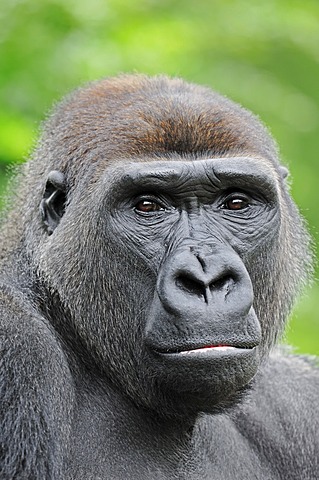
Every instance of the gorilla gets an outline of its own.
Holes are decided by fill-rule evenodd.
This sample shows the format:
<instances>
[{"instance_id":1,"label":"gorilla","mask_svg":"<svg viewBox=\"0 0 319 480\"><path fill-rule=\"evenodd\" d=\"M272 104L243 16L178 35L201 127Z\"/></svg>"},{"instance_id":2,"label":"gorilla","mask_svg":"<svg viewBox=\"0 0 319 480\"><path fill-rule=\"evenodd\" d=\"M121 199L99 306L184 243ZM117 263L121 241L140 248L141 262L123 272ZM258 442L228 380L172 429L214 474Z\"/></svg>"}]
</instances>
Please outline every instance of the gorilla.
<instances>
[{"instance_id":1,"label":"gorilla","mask_svg":"<svg viewBox=\"0 0 319 480\"><path fill-rule=\"evenodd\" d=\"M15 180L1 231L0 290L1 349L0 358L1 417L0 444L1 480L107 480L111 479L312 480L319 479L319 371L313 358L297 356L277 346L295 299L311 274L311 243L298 211L290 197L286 168L279 163L276 145L258 119L246 110L209 89L162 76L125 75L93 83L69 95L47 120L38 146Z\"/></svg>"}]
</instances>

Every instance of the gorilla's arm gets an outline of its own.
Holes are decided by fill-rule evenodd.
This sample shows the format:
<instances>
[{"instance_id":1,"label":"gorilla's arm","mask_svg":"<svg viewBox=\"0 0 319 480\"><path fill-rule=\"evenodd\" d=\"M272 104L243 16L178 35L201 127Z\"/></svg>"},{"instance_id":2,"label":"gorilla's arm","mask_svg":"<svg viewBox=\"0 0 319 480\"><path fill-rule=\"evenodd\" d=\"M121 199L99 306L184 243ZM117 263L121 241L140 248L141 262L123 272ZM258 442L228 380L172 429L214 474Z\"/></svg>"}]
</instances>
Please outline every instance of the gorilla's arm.
<instances>
[{"instance_id":1,"label":"gorilla's arm","mask_svg":"<svg viewBox=\"0 0 319 480\"><path fill-rule=\"evenodd\" d=\"M23 295L11 287L1 286L0 293L0 396L1 400L0 415L0 479L5 480L28 478L37 480L62 478L61 471L65 446L68 437L73 399L73 382L60 346L56 337L51 332L45 322L26 301Z\"/></svg>"}]
</instances>

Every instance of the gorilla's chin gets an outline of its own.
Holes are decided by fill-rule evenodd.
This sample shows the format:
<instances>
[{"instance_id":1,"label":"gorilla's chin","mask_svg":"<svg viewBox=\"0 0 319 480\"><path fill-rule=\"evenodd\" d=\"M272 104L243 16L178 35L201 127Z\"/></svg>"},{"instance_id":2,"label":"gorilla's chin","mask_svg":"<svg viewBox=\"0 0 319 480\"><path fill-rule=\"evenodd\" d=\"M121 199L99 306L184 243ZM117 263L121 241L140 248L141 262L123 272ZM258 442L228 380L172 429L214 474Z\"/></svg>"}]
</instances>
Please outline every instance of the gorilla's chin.
<instances>
[{"instance_id":1,"label":"gorilla's chin","mask_svg":"<svg viewBox=\"0 0 319 480\"><path fill-rule=\"evenodd\" d=\"M166 415L176 415L183 416L188 413L196 414L202 412L211 412L222 409L226 405L232 405L242 398L250 383L257 371L259 362L258 346L251 349L233 348L205 348L186 352L170 353L150 352L144 363L149 380L149 384L145 386L146 390L151 384L153 389L151 404L153 409Z\"/></svg>"}]
</instances>

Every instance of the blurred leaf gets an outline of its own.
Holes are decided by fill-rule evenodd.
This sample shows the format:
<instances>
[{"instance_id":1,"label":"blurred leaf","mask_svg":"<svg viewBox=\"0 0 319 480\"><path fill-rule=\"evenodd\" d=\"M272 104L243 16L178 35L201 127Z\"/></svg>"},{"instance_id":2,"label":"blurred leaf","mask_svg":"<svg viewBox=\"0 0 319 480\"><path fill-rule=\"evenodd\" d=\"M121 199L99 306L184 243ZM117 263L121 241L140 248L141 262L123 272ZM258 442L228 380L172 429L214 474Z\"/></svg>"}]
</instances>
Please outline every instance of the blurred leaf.
<instances>
[{"instance_id":1,"label":"blurred leaf","mask_svg":"<svg viewBox=\"0 0 319 480\"><path fill-rule=\"evenodd\" d=\"M319 321L318 308L319 286L315 285L301 301L296 309L287 329L287 343L288 343L296 347L296 352L301 353L319 354Z\"/></svg>"},{"instance_id":2,"label":"blurred leaf","mask_svg":"<svg viewBox=\"0 0 319 480\"><path fill-rule=\"evenodd\" d=\"M29 123L21 117L2 114L0 112L0 162L5 163L17 161L22 161L31 148L34 132Z\"/></svg>"}]
</instances>

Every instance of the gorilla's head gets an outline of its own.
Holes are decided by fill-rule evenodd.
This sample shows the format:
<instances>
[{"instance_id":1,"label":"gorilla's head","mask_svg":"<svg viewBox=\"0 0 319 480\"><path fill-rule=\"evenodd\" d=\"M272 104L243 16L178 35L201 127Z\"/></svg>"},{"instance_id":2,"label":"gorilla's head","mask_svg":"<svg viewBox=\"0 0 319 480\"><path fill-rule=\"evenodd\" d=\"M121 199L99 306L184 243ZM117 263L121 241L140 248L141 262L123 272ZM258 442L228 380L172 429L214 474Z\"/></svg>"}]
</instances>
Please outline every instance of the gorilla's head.
<instances>
[{"instance_id":1,"label":"gorilla's head","mask_svg":"<svg viewBox=\"0 0 319 480\"><path fill-rule=\"evenodd\" d=\"M213 410L235 401L251 382L260 364L278 338L309 265L308 242L300 217L290 198L285 181L286 169L280 166L275 145L260 122L246 110L208 89L165 77L123 76L95 83L72 94L59 106L45 127L40 145L27 169L22 195L24 204L21 231L46 296L41 292L42 303L48 305L52 323L76 354L134 402L164 415Z\"/></svg>"}]
</instances>

